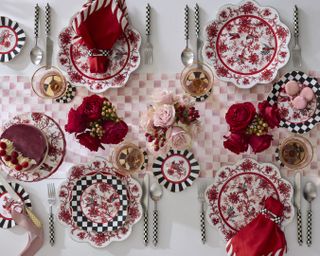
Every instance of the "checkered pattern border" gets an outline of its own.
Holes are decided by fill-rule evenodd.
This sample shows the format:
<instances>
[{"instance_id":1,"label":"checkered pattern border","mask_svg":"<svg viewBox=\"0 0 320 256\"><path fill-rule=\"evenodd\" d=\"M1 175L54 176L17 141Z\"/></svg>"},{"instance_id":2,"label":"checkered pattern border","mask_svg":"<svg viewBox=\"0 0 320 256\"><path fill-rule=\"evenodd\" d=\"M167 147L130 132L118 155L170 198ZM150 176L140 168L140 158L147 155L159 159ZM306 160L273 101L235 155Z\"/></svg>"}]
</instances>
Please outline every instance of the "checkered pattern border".
<instances>
[{"instance_id":1,"label":"checkered pattern border","mask_svg":"<svg viewBox=\"0 0 320 256\"><path fill-rule=\"evenodd\" d=\"M195 158L193 154L187 150L182 151L176 150L170 150L165 157L160 156L154 161L153 166L153 173L156 178L157 178L158 182L170 191L173 192L178 192L182 191L188 187L192 185L193 181L199 176L200 171L200 167L198 162ZM164 175L163 176L162 166L163 162L169 157L172 155L180 155L182 156L189 161L190 167L191 168L189 176L181 182L173 182L170 180Z\"/></svg>"},{"instance_id":2,"label":"checkered pattern border","mask_svg":"<svg viewBox=\"0 0 320 256\"><path fill-rule=\"evenodd\" d=\"M77 181L73 189L72 194L72 199L70 202L73 211L72 212L73 218L77 225L85 230L90 231L103 232L108 231L112 231L123 225L126 219L128 212L127 213L128 201L126 188L123 184L122 181L111 175L94 174L96 175L88 175ZM99 182L103 182L112 185L113 187L118 193L120 197L120 206L119 210L117 214L113 219L113 220L107 223L97 223L93 222L86 217L83 213L81 209L81 200L82 194L87 187Z\"/></svg>"},{"instance_id":3,"label":"checkered pattern border","mask_svg":"<svg viewBox=\"0 0 320 256\"><path fill-rule=\"evenodd\" d=\"M77 88L74 86L69 82L67 82L67 89L65 94L61 97L57 99L56 100L57 103L63 103L67 104L71 102L75 97L77 93Z\"/></svg>"},{"instance_id":4,"label":"checkered pattern border","mask_svg":"<svg viewBox=\"0 0 320 256\"><path fill-rule=\"evenodd\" d=\"M289 81L293 80L310 87L314 92L316 96L317 100L318 107L320 103L320 86L316 79L311 77L304 73L300 71L294 71L284 75L280 80L273 85L273 88L267 99L272 105L276 103L278 98L281 87L285 85ZM320 120L320 108L317 108L314 114L311 118L306 121L302 123L292 123L283 119L280 123L280 127L288 128L290 132L298 133L302 134L310 131Z\"/></svg>"}]
</instances>

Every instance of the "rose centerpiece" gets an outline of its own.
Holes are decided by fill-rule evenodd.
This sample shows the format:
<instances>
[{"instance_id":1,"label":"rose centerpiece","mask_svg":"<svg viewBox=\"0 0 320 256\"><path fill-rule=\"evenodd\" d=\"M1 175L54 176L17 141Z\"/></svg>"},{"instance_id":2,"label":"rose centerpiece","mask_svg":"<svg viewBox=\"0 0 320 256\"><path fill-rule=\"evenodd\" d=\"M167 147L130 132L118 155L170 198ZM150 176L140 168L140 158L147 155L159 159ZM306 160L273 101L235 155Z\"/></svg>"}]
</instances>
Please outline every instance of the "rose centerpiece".
<instances>
[{"instance_id":1,"label":"rose centerpiece","mask_svg":"<svg viewBox=\"0 0 320 256\"><path fill-rule=\"evenodd\" d=\"M190 148L192 143L192 139L197 135L201 128L200 120L198 120L200 116L198 110L195 109L194 104L194 100L190 97L186 95L181 95L177 96L170 92L162 91L153 96L153 105L149 107L147 111L141 115L140 125L144 131L147 142L147 147L153 154L165 154L169 149L182 150Z\"/></svg>"},{"instance_id":2,"label":"rose centerpiece","mask_svg":"<svg viewBox=\"0 0 320 256\"><path fill-rule=\"evenodd\" d=\"M276 105L271 105L266 101L258 103L258 113L253 104L249 102L234 104L230 107L226 114L225 118L230 128L230 134L223 137L226 139L223 144L225 148L237 154L247 151L249 146L250 146L255 154L263 151L270 147L272 140L272 135L268 135L269 128L279 127L280 119L279 110Z\"/></svg>"},{"instance_id":3,"label":"rose centerpiece","mask_svg":"<svg viewBox=\"0 0 320 256\"><path fill-rule=\"evenodd\" d=\"M68 122L65 126L65 129L68 133L75 134L80 144L92 151L96 151L100 148L104 149L103 144L119 144L125 137L128 132L128 125L118 117L115 108L107 98L94 95L84 98L82 104L76 109L71 108L68 115Z\"/></svg>"}]
</instances>

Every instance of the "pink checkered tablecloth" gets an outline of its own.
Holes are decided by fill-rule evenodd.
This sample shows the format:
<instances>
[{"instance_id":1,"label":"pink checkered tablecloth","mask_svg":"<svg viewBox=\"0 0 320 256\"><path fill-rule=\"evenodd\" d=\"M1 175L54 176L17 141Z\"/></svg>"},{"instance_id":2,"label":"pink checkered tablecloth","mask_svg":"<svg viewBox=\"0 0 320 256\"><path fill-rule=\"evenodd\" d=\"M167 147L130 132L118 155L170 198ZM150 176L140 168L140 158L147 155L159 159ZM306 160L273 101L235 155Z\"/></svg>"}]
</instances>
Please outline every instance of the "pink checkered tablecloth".
<instances>
[{"instance_id":1,"label":"pink checkered tablecloth","mask_svg":"<svg viewBox=\"0 0 320 256\"><path fill-rule=\"evenodd\" d=\"M226 111L230 105L236 102L250 101L254 103L266 99L271 89L272 84L256 86L249 90L239 89L233 85L216 80L214 86L212 95L203 103L197 103L203 125L203 131L193 143L193 152L201 165L201 177L213 177L215 172L222 166L232 164L245 157L250 157L260 162L270 162L280 167L276 161L274 152L280 141L291 134L286 129L282 128L272 130L273 140L272 146L266 151L257 155L249 154L236 155L223 148L223 136L228 133L228 127L224 118ZM129 124L130 128L128 139L139 144L141 147L145 147L145 140L143 131L139 127L139 115L147 109L147 105L151 103L150 97L155 89L167 89L176 93L182 93L179 78L180 74L142 74L134 73L125 87L117 89L111 89L103 94L116 106L119 115ZM29 77L19 76L1 76L0 81L0 125L17 114L31 111L42 112L54 118L62 127L66 124L68 111L72 107L81 103L83 97L91 94L84 88L79 88L76 98L69 104L61 104L38 98L32 91ZM76 142L74 136L66 133L67 147L66 162L76 163L85 162L97 156L108 157L112 151L112 147L107 147L105 151L100 150L96 153L92 153ZM311 165L303 170L305 175L320 175L320 136L316 136L320 131L320 124L305 136L312 142L314 149L314 157ZM283 175L291 175L287 169L281 168ZM149 169L153 158L150 155ZM310 74L318 77L317 73Z\"/></svg>"}]
</instances>

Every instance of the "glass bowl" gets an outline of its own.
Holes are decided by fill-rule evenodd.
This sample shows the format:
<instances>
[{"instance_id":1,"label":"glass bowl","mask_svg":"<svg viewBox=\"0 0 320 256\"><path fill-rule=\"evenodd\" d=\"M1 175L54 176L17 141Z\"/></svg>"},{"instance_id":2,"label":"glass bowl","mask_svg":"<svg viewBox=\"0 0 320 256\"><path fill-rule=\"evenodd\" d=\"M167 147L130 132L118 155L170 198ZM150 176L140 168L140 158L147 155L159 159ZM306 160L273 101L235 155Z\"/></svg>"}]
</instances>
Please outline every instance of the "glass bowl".
<instances>
[{"instance_id":1,"label":"glass bowl","mask_svg":"<svg viewBox=\"0 0 320 256\"><path fill-rule=\"evenodd\" d=\"M279 158L282 164L289 169L294 170L301 169L309 165L313 158L313 148L309 140L302 136L298 135L294 135L287 138L283 140L279 146Z\"/></svg>"},{"instance_id":2,"label":"glass bowl","mask_svg":"<svg viewBox=\"0 0 320 256\"><path fill-rule=\"evenodd\" d=\"M213 72L212 71L209 66L203 63L197 62L189 66L188 66L182 71L180 79L181 85L185 92L194 97L198 97L203 96L209 93L209 92L212 88L214 80Z\"/></svg>"}]
</instances>

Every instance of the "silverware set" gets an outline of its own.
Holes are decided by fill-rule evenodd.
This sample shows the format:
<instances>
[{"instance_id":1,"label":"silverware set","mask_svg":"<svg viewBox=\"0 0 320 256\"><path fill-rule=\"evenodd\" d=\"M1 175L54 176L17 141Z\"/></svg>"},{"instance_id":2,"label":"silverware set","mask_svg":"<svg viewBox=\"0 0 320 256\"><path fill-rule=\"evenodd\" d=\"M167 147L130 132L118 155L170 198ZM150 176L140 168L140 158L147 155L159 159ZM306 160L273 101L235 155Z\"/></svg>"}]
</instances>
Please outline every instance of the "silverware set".
<instances>
[{"instance_id":1,"label":"silverware set","mask_svg":"<svg viewBox=\"0 0 320 256\"><path fill-rule=\"evenodd\" d=\"M39 34L40 12L40 8L38 4L37 3L35 7L34 20L34 29L35 45L30 52L30 58L33 64L38 65L42 62L43 56L44 55L43 51L38 45ZM50 43L50 29L51 23L50 10L50 6L47 2L47 4L45 8L45 24L46 46L45 52L46 58L46 64L47 68L51 68L52 52L52 43Z\"/></svg>"},{"instance_id":2,"label":"silverware set","mask_svg":"<svg viewBox=\"0 0 320 256\"><path fill-rule=\"evenodd\" d=\"M146 173L143 179L142 186L143 193L142 197L143 217L143 239L145 246L147 246L149 242L149 213L148 215L149 207L149 196L150 196L154 203L153 218L153 245L156 247L158 244L159 239L158 235L159 231L159 218L158 201L162 198L163 192L162 186L157 182L153 182L151 186L150 185L150 178L148 173Z\"/></svg>"},{"instance_id":3,"label":"silverware set","mask_svg":"<svg viewBox=\"0 0 320 256\"><path fill-rule=\"evenodd\" d=\"M55 242L55 233L54 220L53 207L56 203L56 192L54 183L51 183L47 184L48 199L49 209L49 241L51 246L54 246Z\"/></svg>"},{"instance_id":4,"label":"silverware set","mask_svg":"<svg viewBox=\"0 0 320 256\"><path fill-rule=\"evenodd\" d=\"M312 201L316 198L317 194L317 189L314 183L309 181L305 185L303 190L303 194L304 198L308 203L309 204L307 212L307 222L306 243L309 248L312 244ZM294 204L296 208L297 212L297 237L298 243L301 247L302 246L303 242L303 233L302 222L301 199L301 174L302 173L298 172L295 174L294 183Z\"/></svg>"}]
</instances>

